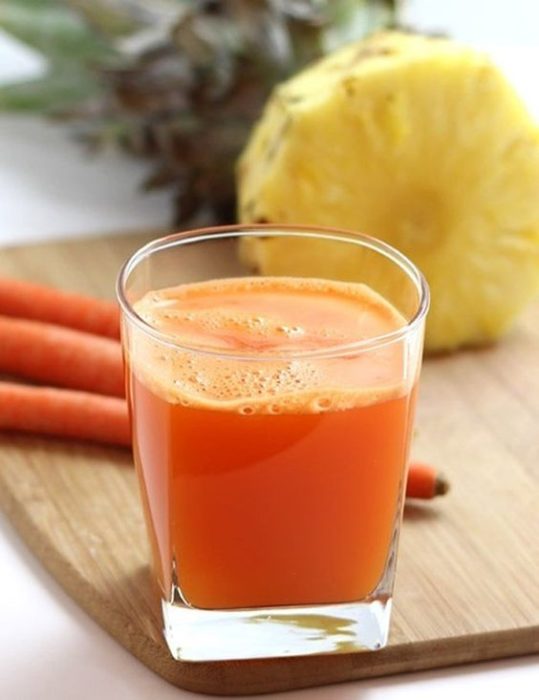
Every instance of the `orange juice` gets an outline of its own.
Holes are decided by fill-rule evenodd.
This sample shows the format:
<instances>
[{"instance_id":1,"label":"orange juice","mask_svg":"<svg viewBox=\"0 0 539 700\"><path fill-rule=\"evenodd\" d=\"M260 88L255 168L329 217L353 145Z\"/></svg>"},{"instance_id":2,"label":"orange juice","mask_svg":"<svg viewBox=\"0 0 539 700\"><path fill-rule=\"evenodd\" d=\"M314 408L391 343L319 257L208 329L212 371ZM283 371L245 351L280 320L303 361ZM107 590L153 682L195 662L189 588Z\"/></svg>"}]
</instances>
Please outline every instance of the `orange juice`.
<instances>
[{"instance_id":1,"label":"orange juice","mask_svg":"<svg viewBox=\"0 0 539 700\"><path fill-rule=\"evenodd\" d=\"M157 577L165 600L177 595L187 604L198 608L221 609L350 602L363 599L375 590L385 569L400 507L399 492L405 469L414 399L414 380L403 380L403 346L398 342L355 353L352 343L389 333L405 325L404 319L389 303L364 285L311 279L281 278L239 278L191 284L149 292L134 307L147 323L170 338L169 346L148 335L134 341L128 360L130 400L136 463L140 476Z\"/></svg>"}]
</instances>

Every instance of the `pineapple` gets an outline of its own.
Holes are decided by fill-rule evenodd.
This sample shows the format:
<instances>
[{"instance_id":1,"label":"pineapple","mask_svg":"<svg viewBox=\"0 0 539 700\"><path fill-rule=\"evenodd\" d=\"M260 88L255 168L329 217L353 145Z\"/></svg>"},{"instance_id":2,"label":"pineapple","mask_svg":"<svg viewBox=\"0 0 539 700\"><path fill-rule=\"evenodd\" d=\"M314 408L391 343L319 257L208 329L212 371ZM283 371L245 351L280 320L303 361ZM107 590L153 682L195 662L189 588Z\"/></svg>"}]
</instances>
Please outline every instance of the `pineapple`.
<instances>
[{"instance_id":1,"label":"pineapple","mask_svg":"<svg viewBox=\"0 0 539 700\"><path fill-rule=\"evenodd\" d=\"M430 284L432 301L426 334L426 350L439 351L486 343L502 335L522 308L539 290L539 130L506 80L486 56L448 40L387 31L338 50L276 88L241 157L238 168L239 210L241 220L335 226L361 231L385 240L414 260ZM308 251L295 251L290 243L277 238L248 240L241 254L264 274L298 273L297 258L303 274L321 274L328 270L349 280L354 278L354 258L341 259L326 245L312 245Z\"/></svg>"}]
</instances>

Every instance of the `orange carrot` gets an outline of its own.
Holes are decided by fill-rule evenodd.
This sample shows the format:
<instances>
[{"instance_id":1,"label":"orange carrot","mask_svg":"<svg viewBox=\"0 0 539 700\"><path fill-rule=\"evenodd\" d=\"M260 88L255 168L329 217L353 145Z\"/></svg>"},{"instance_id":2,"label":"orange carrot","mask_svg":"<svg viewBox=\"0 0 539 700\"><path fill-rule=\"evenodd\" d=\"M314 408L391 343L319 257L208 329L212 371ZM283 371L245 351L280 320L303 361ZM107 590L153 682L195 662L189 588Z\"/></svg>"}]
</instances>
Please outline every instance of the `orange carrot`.
<instances>
[{"instance_id":1,"label":"orange carrot","mask_svg":"<svg viewBox=\"0 0 539 700\"><path fill-rule=\"evenodd\" d=\"M131 442L127 406L124 400L112 397L95 395L83 392L45 387L36 387L7 382L0 382L0 429L44 434L68 438L74 438L124 446L129 446Z\"/></svg>"},{"instance_id":2,"label":"orange carrot","mask_svg":"<svg viewBox=\"0 0 539 700\"><path fill-rule=\"evenodd\" d=\"M27 320L15 319L0 316L0 372L15 375L55 386L59 386L117 396L124 396L124 383L121 348L120 343L114 340L50 324Z\"/></svg>"},{"instance_id":3,"label":"orange carrot","mask_svg":"<svg viewBox=\"0 0 539 700\"><path fill-rule=\"evenodd\" d=\"M432 466L428 464L420 462L414 462L410 464L406 489L406 498L430 499L439 495L443 495L449 491L449 483L444 477L437 473L436 469Z\"/></svg>"},{"instance_id":4,"label":"orange carrot","mask_svg":"<svg viewBox=\"0 0 539 700\"><path fill-rule=\"evenodd\" d=\"M119 309L115 302L97 299L89 296L58 290L47 286L9 278L0 278L0 314L8 316L31 319L69 327L95 334L115 338L119 338Z\"/></svg>"}]
</instances>

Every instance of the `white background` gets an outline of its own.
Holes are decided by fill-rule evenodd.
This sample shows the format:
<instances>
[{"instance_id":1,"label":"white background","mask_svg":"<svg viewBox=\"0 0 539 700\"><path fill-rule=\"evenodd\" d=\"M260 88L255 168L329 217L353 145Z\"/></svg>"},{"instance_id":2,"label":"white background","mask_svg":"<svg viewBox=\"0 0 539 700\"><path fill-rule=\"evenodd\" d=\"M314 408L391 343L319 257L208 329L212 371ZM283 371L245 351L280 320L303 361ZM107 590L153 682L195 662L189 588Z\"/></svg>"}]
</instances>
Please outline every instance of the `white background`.
<instances>
[{"instance_id":1,"label":"white background","mask_svg":"<svg viewBox=\"0 0 539 700\"><path fill-rule=\"evenodd\" d=\"M92 700L186 699L196 696L168 685L128 654L80 610L35 560L4 517L0 515L0 700ZM78 144L71 142L65 128L31 120L0 116L0 244L7 245L28 241L164 225L169 222L169 196L165 193L142 195L136 190L147 169L141 163L113 153L89 159ZM407 3L407 20L416 27L449 31L454 36L490 50L539 118L539 4L534 0L469 1L465 0L415 0ZM539 697L539 665L537 656L352 683L265 697L298 700L383 700L467 698L488 696L534 699ZM32 75L44 68L40 57L0 33L0 82Z\"/></svg>"}]
</instances>

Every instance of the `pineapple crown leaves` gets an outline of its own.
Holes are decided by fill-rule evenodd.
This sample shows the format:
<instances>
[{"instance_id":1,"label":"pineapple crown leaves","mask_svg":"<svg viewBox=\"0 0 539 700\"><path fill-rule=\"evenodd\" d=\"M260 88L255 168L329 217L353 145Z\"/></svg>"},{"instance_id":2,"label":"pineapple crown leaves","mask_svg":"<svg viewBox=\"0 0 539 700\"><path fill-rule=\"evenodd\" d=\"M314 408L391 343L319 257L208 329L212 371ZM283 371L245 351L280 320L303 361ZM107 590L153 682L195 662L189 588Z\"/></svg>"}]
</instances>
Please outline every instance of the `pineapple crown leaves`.
<instances>
[{"instance_id":1,"label":"pineapple crown leaves","mask_svg":"<svg viewBox=\"0 0 539 700\"><path fill-rule=\"evenodd\" d=\"M98 81L90 66L96 62L103 62L112 58L115 52L109 44L87 26L79 16L53 0L4 0L0 5L0 28L21 41L35 48L47 59L48 69L45 76L15 84L0 86L0 109L20 111L45 112L61 107L65 104L83 100L99 91Z\"/></svg>"},{"instance_id":2,"label":"pineapple crown leaves","mask_svg":"<svg viewBox=\"0 0 539 700\"><path fill-rule=\"evenodd\" d=\"M41 51L48 58L49 70L45 77L19 84L0 87L0 108L56 113L71 119L78 136L96 148L113 142L136 154L152 157L157 166L145 185L150 188L174 183L179 220L184 221L203 206L219 219L234 217L234 163L273 86L312 60L344 42L391 23L397 0L63 0L4 0L0 8L0 27Z\"/></svg>"},{"instance_id":3,"label":"pineapple crown leaves","mask_svg":"<svg viewBox=\"0 0 539 700\"><path fill-rule=\"evenodd\" d=\"M6 110L48 113L60 111L69 106L78 104L90 97L103 95L104 85L98 72L110 65L119 65L126 60L120 38L144 31L148 27L167 26L163 18L176 17L180 3L176 0L78 0L2 0L0 7L0 28L40 52L47 60L48 68L45 76L15 84L0 86L0 109Z\"/></svg>"}]
</instances>

